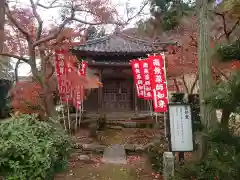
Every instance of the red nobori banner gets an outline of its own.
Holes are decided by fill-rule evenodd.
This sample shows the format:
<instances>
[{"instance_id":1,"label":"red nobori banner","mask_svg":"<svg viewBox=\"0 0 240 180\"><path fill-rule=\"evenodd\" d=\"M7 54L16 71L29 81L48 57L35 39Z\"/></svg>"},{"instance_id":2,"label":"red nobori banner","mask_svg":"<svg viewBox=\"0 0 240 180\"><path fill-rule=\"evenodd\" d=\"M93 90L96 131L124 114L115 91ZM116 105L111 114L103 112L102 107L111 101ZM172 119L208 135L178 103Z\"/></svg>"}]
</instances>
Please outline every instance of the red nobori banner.
<instances>
[{"instance_id":1,"label":"red nobori banner","mask_svg":"<svg viewBox=\"0 0 240 180\"><path fill-rule=\"evenodd\" d=\"M87 62L84 61L83 60L79 69L79 71L80 75L81 75L85 76L86 74L87 66L88 66Z\"/></svg>"},{"instance_id":2,"label":"red nobori banner","mask_svg":"<svg viewBox=\"0 0 240 180\"><path fill-rule=\"evenodd\" d=\"M66 65L65 60L64 61L65 55L63 54L67 53L63 50L58 50L56 51L55 52L55 66L58 82L58 91L59 89L60 98L62 102L65 101L66 87L65 78L64 78L66 75L67 69Z\"/></svg>"},{"instance_id":3,"label":"red nobori banner","mask_svg":"<svg viewBox=\"0 0 240 180\"><path fill-rule=\"evenodd\" d=\"M59 50L55 51L55 66L58 82L58 88L60 96L61 101L65 103L72 103L72 98L73 94L70 80L68 80L67 74L72 71L74 71L74 67L72 63L72 56L65 50Z\"/></svg>"},{"instance_id":4,"label":"red nobori banner","mask_svg":"<svg viewBox=\"0 0 240 180\"><path fill-rule=\"evenodd\" d=\"M142 66L139 60L132 60L131 62L132 70L133 74L136 87L138 97L140 98L144 98L144 87L143 84L144 86L143 82L144 83L142 71Z\"/></svg>"},{"instance_id":5,"label":"red nobori banner","mask_svg":"<svg viewBox=\"0 0 240 180\"><path fill-rule=\"evenodd\" d=\"M168 95L166 81L164 64L164 60L162 56L160 55L156 55L158 56L150 56L149 59L149 65L151 72L151 83L153 95L153 99L154 109L155 112L165 112L167 111Z\"/></svg>"},{"instance_id":6,"label":"red nobori banner","mask_svg":"<svg viewBox=\"0 0 240 180\"><path fill-rule=\"evenodd\" d=\"M151 81L151 77L149 65L149 59L144 59L146 60L140 60L140 66L143 68L141 68L143 76L143 80L144 94L144 99L147 100L152 100L153 98L152 92Z\"/></svg>"},{"instance_id":7,"label":"red nobori banner","mask_svg":"<svg viewBox=\"0 0 240 180\"><path fill-rule=\"evenodd\" d=\"M82 86L78 86L76 89L75 94L76 98L75 101L74 105L75 104L76 109L80 110L82 102L84 98L84 88ZM80 76L86 76L87 66L88 66L87 62L83 61L82 62L79 66L78 68L78 72Z\"/></svg>"}]
</instances>

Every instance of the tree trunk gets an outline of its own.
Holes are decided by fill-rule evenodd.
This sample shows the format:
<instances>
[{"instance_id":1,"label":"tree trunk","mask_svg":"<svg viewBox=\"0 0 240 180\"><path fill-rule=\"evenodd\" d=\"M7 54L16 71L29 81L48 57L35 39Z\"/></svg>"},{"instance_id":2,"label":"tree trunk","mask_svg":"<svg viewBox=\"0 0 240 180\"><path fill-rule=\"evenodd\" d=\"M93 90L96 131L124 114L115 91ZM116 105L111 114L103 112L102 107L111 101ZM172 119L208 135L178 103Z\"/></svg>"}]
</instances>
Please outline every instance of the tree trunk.
<instances>
[{"instance_id":1,"label":"tree trunk","mask_svg":"<svg viewBox=\"0 0 240 180\"><path fill-rule=\"evenodd\" d=\"M36 81L37 82L39 83L42 88L43 92L42 103L43 106L45 111L45 115L47 119L50 117L56 118L56 112L54 104L52 92L50 90L49 86L45 80L45 78L43 77L41 77L41 75L38 71L35 65L32 64L31 66L31 70Z\"/></svg>"},{"instance_id":2,"label":"tree trunk","mask_svg":"<svg viewBox=\"0 0 240 180\"><path fill-rule=\"evenodd\" d=\"M227 109L223 109L222 111L222 115L220 123L222 129L228 131L229 129L229 120L231 112L234 112Z\"/></svg>"},{"instance_id":3,"label":"tree trunk","mask_svg":"<svg viewBox=\"0 0 240 180\"><path fill-rule=\"evenodd\" d=\"M17 83L19 81L18 74L18 69L21 62L22 61L18 60L15 66L14 70L15 82Z\"/></svg>"},{"instance_id":4,"label":"tree trunk","mask_svg":"<svg viewBox=\"0 0 240 180\"><path fill-rule=\"evenodd\" d=\"M176 78L174 78L173 81L177 92L180 92L180 89Z\"/></svg>"},{"instance_id":5,"label":"tree trunk","mask_svg":"<svg viewBox=\"0 0 240 180\"><path fill-rule=\"evenodd\" d=\"M185 89L187 94L189 94L189 90L186 82L185 77L183 74L182 77L181 76Z\"/></svg>"},{"instance_id":6,"label":"tree trunk","mask_svg":"<svg viewBox=\"0 0 240 180\"><path fill-rule=\"evenodd\" d=\"M0 52L4 51L3 50L4 42L4 33L5 17L5 0L0 0Z\"/></svg>"},{"instance_id":7,"label":"tree trunk","mask_svg":"<svg viewBox=\"0 0 240 180\"><path fill-rule=\"evenodd\" d=\"M198 65L199 79L200 101L200 113L201 121L205 128L205 131L208 131L210 128L215 126L217 122L216 115L216 111L208 105L204 104L204 100L208 92L210 92L212 87L212 79L211 66L210 51L209 53L210 47L210 38L209 19L208 4L208 0L198 0L199 19L198 24L199 24L198 35ZM199 151L199 157L200 159L204 158L207 152L207 140L203 137L202 136Z\"/></svg>"},{"instance_id":8,"label":"tree trunk","mask_svg":"<svg viewBox=\"0 0 240 180\"><path fill-rule=\"evenodd\" d=\"M198 82L199 75L197 73L194 81L190 90L190 94L193 94L194 89Z\"/></svg>"}]
</instances>

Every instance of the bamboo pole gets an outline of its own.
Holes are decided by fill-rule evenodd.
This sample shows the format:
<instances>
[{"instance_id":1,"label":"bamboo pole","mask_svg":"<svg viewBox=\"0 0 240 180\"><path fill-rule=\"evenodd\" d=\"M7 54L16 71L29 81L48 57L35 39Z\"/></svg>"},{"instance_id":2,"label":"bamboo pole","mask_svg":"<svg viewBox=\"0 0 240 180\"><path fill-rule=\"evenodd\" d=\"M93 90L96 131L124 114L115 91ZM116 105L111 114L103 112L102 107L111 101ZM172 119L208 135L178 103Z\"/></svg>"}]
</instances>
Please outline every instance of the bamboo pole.
<instances>
[{"instance_id":1,"label":"bamboo pole","mask_svg":"<svg viewBox=\"0 0 240 180\"><path fill-rule=\"evenodd\" d=\"M76 111L75 124L75 132L77 132L78 124L78 110L76 106Z\"/></svg>"},{"instance_id":2,"label":"bamboo pole","mask_svg":"<svg viewBox=\"0 0 240 180\"><path fill-rule=\"evenodd\" d=\"M64 113L64 106L62 102L61 101L61 105L63 108L61 110L63 119L64 127L65 130L67 130L66 123L66 121Z\"/></svg>"},{"instance_id":3,"label":"bamboo pole","mask_svg":"<svg viewBox=\"0 0 240 180\"><path fill-rule=\"evenodd\" d=\"M68 128L70 135L71 133L71 124L70 117L69 104L67 99L67 110L68 124Z\"/></svg>"}]
</instances>

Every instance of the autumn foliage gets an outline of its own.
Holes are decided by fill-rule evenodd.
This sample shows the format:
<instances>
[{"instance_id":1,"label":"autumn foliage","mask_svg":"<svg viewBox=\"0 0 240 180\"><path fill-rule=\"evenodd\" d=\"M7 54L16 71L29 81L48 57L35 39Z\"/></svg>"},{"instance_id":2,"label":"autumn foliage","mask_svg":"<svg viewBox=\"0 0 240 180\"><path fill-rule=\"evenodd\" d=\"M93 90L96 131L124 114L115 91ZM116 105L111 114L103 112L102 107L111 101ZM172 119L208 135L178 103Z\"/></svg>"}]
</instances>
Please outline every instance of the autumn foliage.
<instances>
[{"instance_id":1,"label":"autumn foliage","mask_svg":"<svg viewBox=\"0 0 240 180\"><path fill-rule=\"evenodd\" d=\"M19 112L27 114L35 113L43 115L44 111L44 107L42 103L42 94L41 96L42 89L40 85L33 81L23 81L25 82L21 82L17 83L11 91L11 99L12 97L11 106L12 106L14 111L17 112Z\"/></svg>"}]
</instances>

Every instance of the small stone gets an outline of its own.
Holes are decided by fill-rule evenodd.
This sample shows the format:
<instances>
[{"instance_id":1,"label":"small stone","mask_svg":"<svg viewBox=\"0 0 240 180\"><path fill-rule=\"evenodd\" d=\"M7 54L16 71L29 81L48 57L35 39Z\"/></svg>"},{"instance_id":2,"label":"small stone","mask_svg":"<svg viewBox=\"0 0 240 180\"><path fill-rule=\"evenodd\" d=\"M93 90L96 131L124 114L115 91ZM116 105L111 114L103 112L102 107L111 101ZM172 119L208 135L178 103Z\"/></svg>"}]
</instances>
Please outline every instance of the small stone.
<instances>
[{"instance_id":1,"label":"small stone","mask_svg":"<svg viewBox=\"0 0 240 180\"><path fill-rule=\"evenodd\" d=\"M87 155L82 155L78 156L78 159L81 161L89 161L90 159L91 158Z\"/></svg>"},{"instance_id":2,"label":"small stone","mask_svg":"<svg viewBox=\"0 0 240 180\"><path fill-rule=\"evenodd\" d=\"M83 148L83 144L79 143L75 143L74 145L73 143L73 148L76 149L82 149Z\"/></svg>"},{"instance_id":3,"label":"small stone","mask_svg":"<svg viewBox=\"0 0 240 180\"><path fill-rule=\"evenodd\" d=\"M141 145L137 145L135 148L135 151L138 152L144 152L145 151L145 147Z\"/></svg>"},{"instance_id":4,"label":"small stone","mask_svg":"<svg viewBox=\"0 0 240 180\"><path fill-rule=\"evenodd\" d=\"M113 129L120 130L124 128L120 126L111 126L108 128Z\"/></svg>"},{"instance_id":5,"label":"small stone","mask_svg":"<svg viewBox=\"0 0 240 180\"><path fill-rule=\"evenodd\" d=\"M135 122L124 122L124 127L126 127L133 128L137 126L137 123Z\"/></svg>"},{"instance_id":6,"label":"small stone","mask_svg":"<svg viewBox=\"0 0 240 180\"><path fill-rule=\"evenodd\" d=\"M83 146L83 150L86 151L96 151L96 149L104 151L104 150L106 147L106 146L98 144L84 144Z\"/></svg>"},{"instance_id":7,"label":"small stone","mask_svg":"<svg viewBox=\"0 0 240 180\"><path fill-rule=\"evenodd\" d=\"M124 145L125 150L128 151L134 152L135 150L135 145L133 144L128 144Z\"/></svg>"},{"instance_id":8,"label":"small stone","mask_svg":"<svg viewBox=\"0 0 240 180\"><path fill-rule=\"evenodd\" d=\"M104 163L119 164L126 164L127 162L126 157L126 153L124 148L123 145L115 144L116 145L112 145L105 149L103 156L103 161Z\"/></svg>"}]
</instances>

